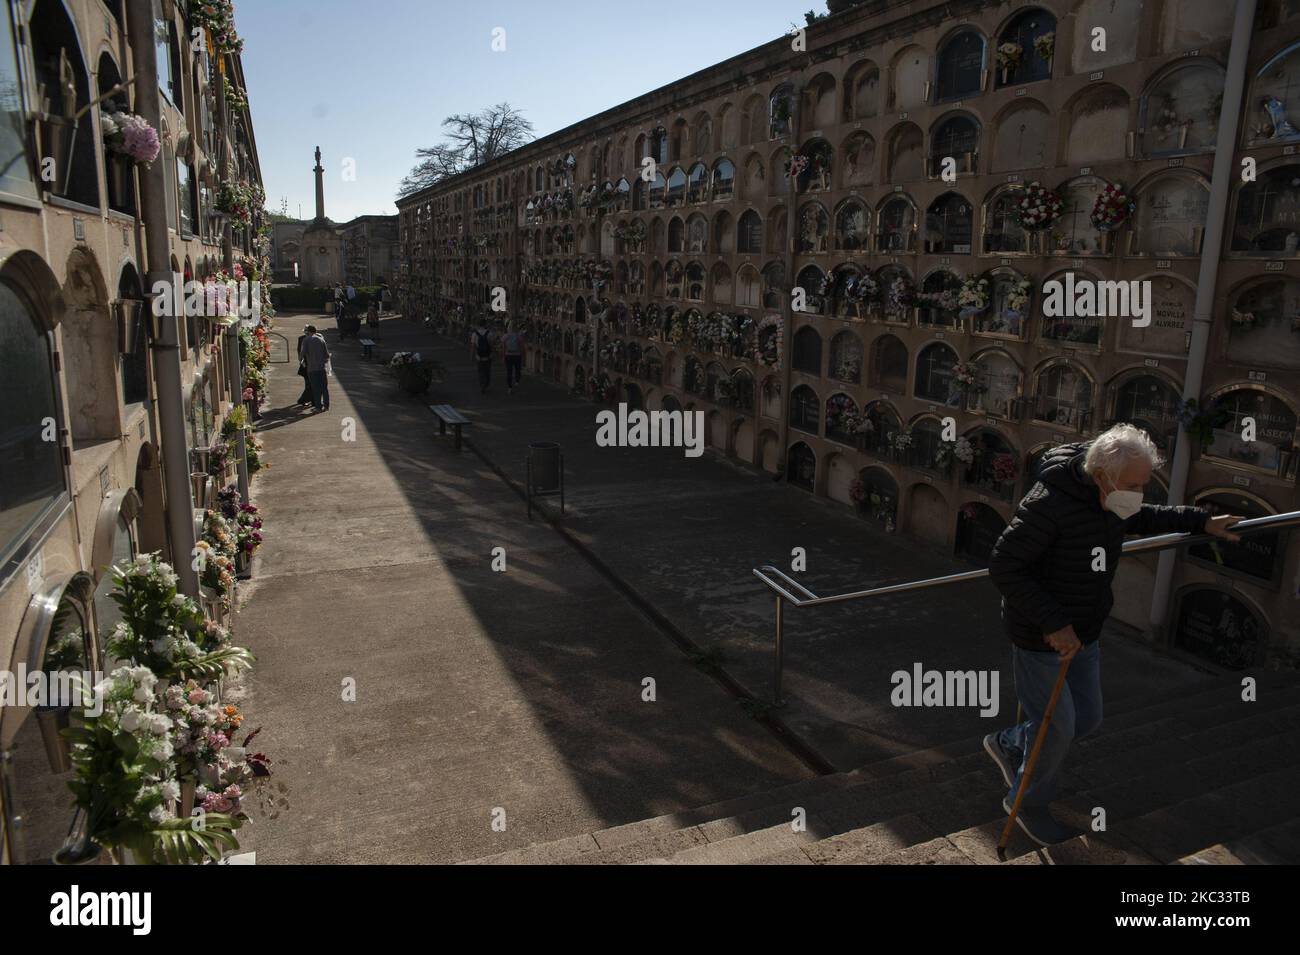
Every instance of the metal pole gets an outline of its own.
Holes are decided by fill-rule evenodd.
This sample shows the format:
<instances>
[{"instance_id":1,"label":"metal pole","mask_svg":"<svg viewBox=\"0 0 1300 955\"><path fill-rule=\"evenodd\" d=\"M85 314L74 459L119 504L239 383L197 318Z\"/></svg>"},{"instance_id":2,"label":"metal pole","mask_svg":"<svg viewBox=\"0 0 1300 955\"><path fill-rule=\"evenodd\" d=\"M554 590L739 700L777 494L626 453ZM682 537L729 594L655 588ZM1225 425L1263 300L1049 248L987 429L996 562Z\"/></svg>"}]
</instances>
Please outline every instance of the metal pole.
<instances>
[{"instance_id":1,"label":"metal pole","mask_svg":"<svg viewBox=\"0 0 1300 955\"><path fill-rule=\"evenodd\" d=\"M782 706L783 648L783 609L784 603L781 594L776 594L776 601L773 687L772 702L774 706Z\"/></svg>"},{"instance_id":2,"label":"metal pole","mask_svg":"<svg viewBox=\"0 0 1300 955\"><path fill-rule=\"evenodd\" d=\"M171 562L179 579L179 591L193 598L199 598L199 581L191 562L196 543L184 409L178 316L175 302L183 299L176 284L184 278L171 272L169 255L170 249L166 205L166 185L162 161L139 169L141 213L147 248L147 275L150 290L160 281L170 290L171 314L157 316L158 337L154 344L157 403L162 441L161 447L167 503L166 518ZM136 112L157 129L161 129L161 107L155 53L152 8L147 3L126 4L129 38L138 81L136 96Z\"/></svg>"},{"instance_id":3,"label":"metal pole","mask_svg":"<svg viewBox=\"0 0 1300 955\"><path fill-rule=\"evenodd\" d=\"M1237 173L1234 161L1235 140L1239 126L1250 40L1252 36L1256 0L1238 0L1225 80L1199 268L1192 332L1182 400L1199 399L1213 319L1213 308L1222 249L1228 199ZM1153 632L1163 634L1168 613L1176 555L1171 549L1160 554L1150 610L1150 622ZM1191 438L1180 431L1175 434L1175 448L1170 470L1168 504L1183 503L1190 466Z\"/></svg>"}]
</instances>

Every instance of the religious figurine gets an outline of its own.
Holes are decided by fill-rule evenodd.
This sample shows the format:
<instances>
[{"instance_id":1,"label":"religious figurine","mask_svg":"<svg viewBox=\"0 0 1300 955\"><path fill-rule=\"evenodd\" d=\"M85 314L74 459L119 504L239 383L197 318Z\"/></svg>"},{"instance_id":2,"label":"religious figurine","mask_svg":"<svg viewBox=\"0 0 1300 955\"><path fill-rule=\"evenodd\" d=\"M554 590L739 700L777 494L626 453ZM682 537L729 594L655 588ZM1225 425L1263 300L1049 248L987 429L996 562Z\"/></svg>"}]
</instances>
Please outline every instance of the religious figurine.
<instances>
[{"instance_id":1,"label":"religious figurine","mask_svg":"<svg viewBox=\"0 0 1300 955\"><path fill-rule=\"evenodd\" d=\"M1294 136L1300 132L1286 117L1285 104L1275 96L1270 96L1262 101L1262 106L1269 115L1273 128L1272 139Z\"/></svg>"}]
</instances>

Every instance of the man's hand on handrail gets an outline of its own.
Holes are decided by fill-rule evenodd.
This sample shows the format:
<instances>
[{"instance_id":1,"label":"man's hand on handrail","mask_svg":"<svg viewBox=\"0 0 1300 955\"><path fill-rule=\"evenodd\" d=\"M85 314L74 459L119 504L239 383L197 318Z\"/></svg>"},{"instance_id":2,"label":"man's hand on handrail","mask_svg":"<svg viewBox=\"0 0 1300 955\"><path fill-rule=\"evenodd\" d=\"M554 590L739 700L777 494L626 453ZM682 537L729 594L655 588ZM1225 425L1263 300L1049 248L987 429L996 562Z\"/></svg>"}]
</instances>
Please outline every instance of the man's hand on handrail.
<instances>
[{"instance_id":1,"label":"man's hand on handrail","mask_svg":"<svg viewBox=\"0 0 1300 955\"><path fill-rule=\"evenodd\" d=\"M1244 518L1234 515L1221 515L1207 519L1205 526L1205 533L1232 542L1237 542L1241 539L1240 535L1231 533L1229 529Z\"/></svg>"}]
</instances>

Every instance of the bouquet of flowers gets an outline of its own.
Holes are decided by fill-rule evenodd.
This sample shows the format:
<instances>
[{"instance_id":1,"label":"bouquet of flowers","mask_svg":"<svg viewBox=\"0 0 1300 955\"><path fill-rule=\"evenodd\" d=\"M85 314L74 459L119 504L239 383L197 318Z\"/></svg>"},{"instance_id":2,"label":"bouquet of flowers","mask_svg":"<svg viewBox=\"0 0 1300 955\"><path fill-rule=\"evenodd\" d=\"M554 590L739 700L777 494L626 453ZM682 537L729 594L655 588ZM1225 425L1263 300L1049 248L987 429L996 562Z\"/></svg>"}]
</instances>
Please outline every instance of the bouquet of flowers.
<instances>
[{"instance_id":1,"label":"bouquet of flowers","mask_svg":"<svg viewBox=\"0 0 1300 955\"><path fill-rule=\"evenodd\" d=\"M1063 201L1057 191L1046 188L1036 180L1027 185L1017 207L1020 225L1027 230L1040 230L1048 227L1063 213Z\"/></svg>"},{"instance_id":2,"label":"bouquet of flowers","mask_svg":"<svg viewBox=\"0 0 1300 955\"><path fill-rule=\"evenodd\" d=\"M1231 413L1220 407L1215 399L1202 406L1193 398L1185 402L1179 401L1176 410L1176 415L1180 425L1186 433L1198 443L1203 450L1214 442L1214 430L1231 421Z\"/></svg>"},{"instance_id":3,"label":"bouquet of flowers","mask_svg":"<svg viewBox=\"0 0 1300 955\"><path fill-rule=\"evenodd\" d=\"M958 437L953 444L952 452L955 459L965 465L969 465L973 463L974 459L974 450L968 439L964 437Z\"/></svg>"},{"instance_id":4,"label":"bouquet of flowers","mask_svg":"<svg viewBox=\"0 0 1300 955\"><path fill-rule=\"evenodd\" d=\"M218 53L238 53L242 51L243 41L236 33L234 25L234 9L232 0L190 0L189 13L192 23L206 29Z\"/></svg>"},{"instance_id":5,"label":"bouquet of flowers","mask_svg":"<svg viewBox=\"0 0 1300 955\"><path fill-rule=\"evenodd\" d=\"M894 450L901 453L906 451L912 447L914 442L913 436L910 429L905 429L898 432L893 435L890 443Z\"/></svg>"},{"instance_id":6,"label":"bouquet of flowers","mask_svg":"<svg viewBox=\"0 0 1300 955\"><path fill-rule=\"evenodd\" d=\"M1022 61L1025 50L1021 44L1014 42L1005 42L998 46L995 53L997 61L1002 68L1012 72Z\"/></svg>"},{"instance_id":7,"label":"bouquet of flowers","mask_svg":"<svg viewBox=\"0 0 1300 955\"><path fill-rule=\"evenodd\" d=\"M978 392L984 390L979 381L980 375L979 366L973 362L960 362L952 367L952 377L960 390L965 394Z\"/></svg>"},{"instance_id":8,"label":"bouquet of flowers","mask_svg":"<svg viewBox=\"0 0 1300 955\"><path fill-rule=\"evenodd\" d=\"M858 303L875 301L879 295L879 286L875 279L869 274L864 273L850 279L845 290L845 294L848 301Z\"/></svg>"},{"instance_id":9,"label":"bouquet of flowers","mask_svg":"<svg viewBox=\"0 0 1300 955\"><path fill-rule=\"evenodd\" d=\"M159 560L155 553L116 564L112 570L115 587L110 596L121 611L121 619L108 638L107 649L114 658L147 668L163 678L220 677L251 664L253 658L245 649L230 646L228 632L205 618L196 603L177 592L178 580L170 565ZM208 547L207 542L200 542L201 550Z\"/></svg>"},{"instance_id":10,"label":"bouquet of flowers","mask_svg":"<svg viewBox=\"0 0 1300 955\"><path fill-rule=\"evenodd\" d=\"M967 276L963 281L957 296L957 302L960 307L960 315L964 318L983 313L989 306L989 281L985 276L972 274Z\"/></svg>"},{"instance_id":11,"label":"bouquet of flowers","mask_svg":"<svg viewBox=\"0 0 1300 955\"><path fill-rule=\"evenodd\" d=\"M860 507L867 500L867 495L864 483L861 478L855 478L850 487L850 498L853 504Z\"/></svg>"},{"instance_id":12,"label":"bouquet of flowers","mask_svg":"<svg viewBox=\"0 0 1300 955\"><path fill-rule=\"evenodd\" d=\"M263 525L258 506L249 503L239 504L236 522L236 541L237 551L249 559L263 543L263 536L261 532Z\"/></svg>"},{"instance_id":13,"label":"bouquet of flowers","mask_svg":"<svg viewBox=\"0 0 1300 955\"><path fill-rule=\"evenodd\" d=\"M784 166L786 175L792 177L797 178L803 174L809 167L810 161L809 157L801 153L792 155L786 162Z\"/></svg>"},{"instance_id":14,"label":"bouquet of flowers","mask_svg":"<svg viewBox=\"0 0 1300 955\"><path fill-rule=\"evenodd\" d=\"M1018 471L1016 459L1011 453L999 453L992 458L992 467L994 480L999 483L1010 483L1015 481Z\"/></svg>"},{"instance_id":15,"label":"bouquet of flowers","mask_svg":"<svg viewBox=\"0 0 1300 955\"><path fill-rule=\"evenodd\" d=\"M1017 280L1008 293L1006 303L1008 313L1013 313L1017 316L1023 316L1028 307L1031 292L1032 284L1029 278L1025 277Z\"/></svg>"},{"instance_id":16,"label":"bouquet of flowers","mask_svg":"<svg viewBox=\"0 0 1300 955\"><path fill-rule=\"evenodd\" d=\"M1043 60L1048 61L1052 60L1054 54L1055 32L1047 32L1036 37L1033 42L1035 51Z\"/></svg>"},{"instance_id":17,"label":"bouquet of flowers","mask_svg":"<svg viewBox=\"0 0 1300 955\"><path fill-rule=\"evenodd\" d=\"M1233 307L1230 314L1232 326L1246 330L1255 327L1257 319L1253 312L1241 311Z\"/></svg>"},{"instance_id":18,"label":"bouquet of flowers","mask_svg":"<svg viewBox=\"0 0 1300 955\"><path fill-rule=\"evenodd\" d=\"M109 113L101 113L101 123L104 142L111 151L128 157L134 162L147 167L157 156L160 150L160 140L156 130L142 117L128 112L117 111Z\"/></svg>"},{"instance_id":19,"label":"bouquet of flowers","mask_svg":"<svg viewBox=\"0 0 1300 955\"><path fill-rule=\"evenodd\" d=\"M885 308L886 316L892 320L900 321L905 319L905 310L915 304L915 289L910 280L904 275L899 275L891 282L886 294Z\"/></svg>"},{"instance_id":20,"label":"bouquet of flowers","mask_svg":"<svg viewBox=\"0 0 1300 955\"><path fill-rule=\"evenodd\" d=\"M1113 231L1119 228L1134 212L1136 205L1135 200L1126 193L1121 185L1109 182L1096 197L1090 216L1091 222L1096 229L1103 232Z\"/></svg>"}]
</instances>

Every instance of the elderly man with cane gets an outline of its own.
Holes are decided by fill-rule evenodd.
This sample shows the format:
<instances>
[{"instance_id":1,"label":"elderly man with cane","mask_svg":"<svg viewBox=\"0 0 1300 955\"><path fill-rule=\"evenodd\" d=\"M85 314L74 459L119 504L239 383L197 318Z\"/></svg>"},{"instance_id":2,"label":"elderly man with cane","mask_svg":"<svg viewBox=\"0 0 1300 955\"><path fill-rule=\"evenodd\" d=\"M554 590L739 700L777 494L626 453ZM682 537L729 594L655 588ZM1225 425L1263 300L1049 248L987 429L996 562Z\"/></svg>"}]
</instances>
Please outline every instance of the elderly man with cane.
<instances>
[{"instance_id":1,"label":"elderly man with cane","mask_svg":"<svg viewBox=\"0 0 1300 955\"><path fill-rule=\"evenodd\" d=\"M1200 508L1143 504L1143 490L1161 462L1157 448L1145 432L1130 424L1117 424L1087 444L1061 445L1046 454L1038 478L995 545L990 563L990 576L1002 596L1002 620L1011 639L1015 688L1025 721L984 738L984 748L997 765L1009 790L1002 807L1034 842L1046 847L1081 834L1058 822L1049 809L1071 741L1097 731L1102 721L1099 636L1113 603L1111 584L1121 557L1124 536L1177 532L1206 533L1232 542L1240 538L1227 529L1242 518L1229 515L1213 517ZM1029 780L1015 805L1023 779Z\"/></svg>"}]
</instances>

